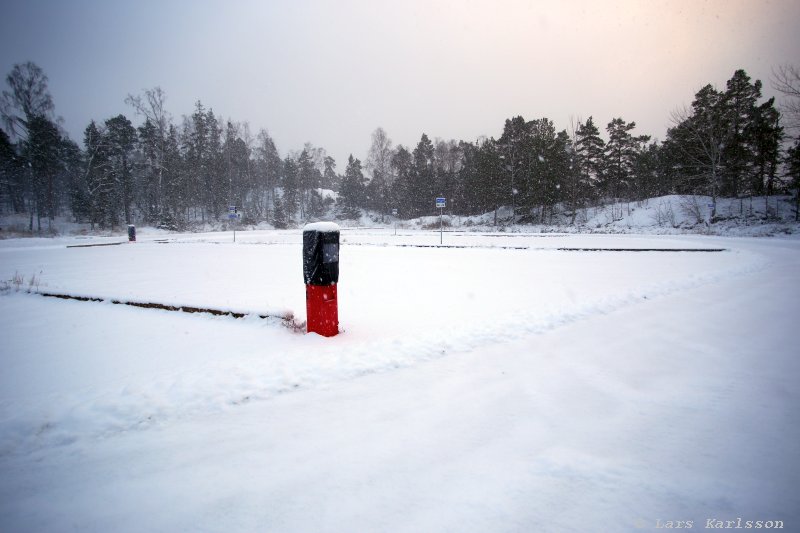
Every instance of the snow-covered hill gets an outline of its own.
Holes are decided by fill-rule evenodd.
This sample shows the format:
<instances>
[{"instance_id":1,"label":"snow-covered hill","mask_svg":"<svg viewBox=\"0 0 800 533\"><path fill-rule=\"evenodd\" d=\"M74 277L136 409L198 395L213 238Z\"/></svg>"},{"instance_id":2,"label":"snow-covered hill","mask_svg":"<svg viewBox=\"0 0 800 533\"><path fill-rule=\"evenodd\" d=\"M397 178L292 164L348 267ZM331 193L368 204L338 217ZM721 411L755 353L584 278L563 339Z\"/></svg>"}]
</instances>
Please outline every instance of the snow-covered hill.
<instances>
[{"instance_id":1,"label":"snow-covered hill","mask_svg":"<svg viewBox=\"0 0 800 533\"><path fill-rule=\"evenodd\" d=\"M795 219L795 199L790 196L755 197L738 199L730 198L717 198L715 218L711 217L711 197L690 195L670 195L648 199L640 202L624 202L580 209L576 212L559 210L554 215L547 214L543 222L539 213L526 215L517 209L517 224L511 224L511 208L507 206L479 216L462 217L447 215L443 216L445 227L477 231L489 231L591 233L688 234L763 236L785 233L791 234L800 231L800 224ZM439 228L439 216L430 216L403 223L416 227Z\"/></svg>"}]
</instances>

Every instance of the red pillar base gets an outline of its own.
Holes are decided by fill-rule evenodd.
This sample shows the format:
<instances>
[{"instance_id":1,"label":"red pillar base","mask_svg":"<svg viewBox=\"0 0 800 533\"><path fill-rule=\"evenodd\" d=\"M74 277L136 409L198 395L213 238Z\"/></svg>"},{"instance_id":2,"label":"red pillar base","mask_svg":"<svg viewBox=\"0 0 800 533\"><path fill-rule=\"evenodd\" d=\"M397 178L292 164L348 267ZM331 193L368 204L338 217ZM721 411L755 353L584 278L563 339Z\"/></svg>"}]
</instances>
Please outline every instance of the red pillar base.
<instances>
[{"instance_id":1,"label":"red pillar base","mask_svg":"<svg viewBox=\"0 0 800 533\"><path fill-rule=\"evenodd\" d=\"M313 332L323 336L330 337L338 334L338 311L337 288L335 284L326 286L310 285L306 285L307 319L307 332Z\"/></svg>"}]
</instances>

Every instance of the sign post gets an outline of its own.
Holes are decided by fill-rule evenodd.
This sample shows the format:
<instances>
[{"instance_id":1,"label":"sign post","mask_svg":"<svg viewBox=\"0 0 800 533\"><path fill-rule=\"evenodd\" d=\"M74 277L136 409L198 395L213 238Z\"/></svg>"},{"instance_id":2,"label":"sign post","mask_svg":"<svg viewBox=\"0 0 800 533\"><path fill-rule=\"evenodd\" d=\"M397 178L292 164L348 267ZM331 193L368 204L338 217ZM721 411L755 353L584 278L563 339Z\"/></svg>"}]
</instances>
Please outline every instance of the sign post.
<instances>
[{"instance_id":1,"label":"sign post","mask_svg":"<svg viewBox=\"0 0 800 533\"><path fill-rule=\"evenodd\" d=\"M397 233L397 220L396 218L398 214L398 210L395 208L396 209L392 209L392 216L395 218L394 223L394 230L395 228L394 234L396 237Z\"/></svg>"},{"instance_id":2,"label":"sign post","mask_svg":"<svg viewBox=\"0 0 800 533\"><path fill-rule=\"evenodd\" d=\"M446 199L443 197L436 197L436 207L440 209L440 246L443 242L443 209L446 205Z\"/></svg>"},{"instance_id":3,"label":"sign post","mask_svg":"<svg viewBox=\"0 0 800 533\"><path fill-rule=\"evenodd\" d=\"M230 205L228 209L228 218L233 224L233 242L236 243L236 234L235 236L236 228L236 222L240 215L237 211L237 207L234 205Z\"/></svg>"}]
</instances>

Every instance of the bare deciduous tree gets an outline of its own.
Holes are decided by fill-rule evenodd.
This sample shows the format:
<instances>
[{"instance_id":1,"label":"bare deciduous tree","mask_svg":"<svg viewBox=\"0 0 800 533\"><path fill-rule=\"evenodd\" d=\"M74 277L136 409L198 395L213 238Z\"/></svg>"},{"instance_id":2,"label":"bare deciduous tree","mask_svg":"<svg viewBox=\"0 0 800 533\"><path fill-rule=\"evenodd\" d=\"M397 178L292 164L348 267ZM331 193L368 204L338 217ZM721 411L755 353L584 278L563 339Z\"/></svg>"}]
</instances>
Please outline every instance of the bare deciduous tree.
<instances>
[{"instance_id":1,"label":"bare deciduous tree","mask_svg":"<svg viewBox=\"0 0 800 533\"><path fill-rule=\"evenodd\" d=\"M164 179L164 165L167 141L167 133L171 118L165 108L166 95L159 86L145 91L143 96L128 95L124 102L132 106L138 114L142 116L156 128L156 141L153 146L155 158L152 164L157 174L156 191L156 204L153 210L161 216L162 208L160 202L163 197Z\"/></svg>"},{"instance_id":2,"label":"bare deciduous tree","mask_svg":"<svg viewBox=\"0 0 800 533\"><path fill-rule=\"evenodd\" d=\"M53 119L54 104L48 88L48 78L42 69L33 62L28 62L20 64L15 64L11 71L5 78L10 90L3 90L0 102L0 113L5 124L12 135L21 136L27 135L29 122L36 116Z\"/></svg>"},{"instance_id":3,"label":"bare deciduous tree","mask_svg":"<svg viewBox=\"0 0 800 533\"><path fill-rule=\"evenodd\" d=\"M773 88L784 95L783 107L787 127L797 130L800 129L800 69L793 65L784 65L773 71L772 82Z\"/></svg>"}]
</instances>

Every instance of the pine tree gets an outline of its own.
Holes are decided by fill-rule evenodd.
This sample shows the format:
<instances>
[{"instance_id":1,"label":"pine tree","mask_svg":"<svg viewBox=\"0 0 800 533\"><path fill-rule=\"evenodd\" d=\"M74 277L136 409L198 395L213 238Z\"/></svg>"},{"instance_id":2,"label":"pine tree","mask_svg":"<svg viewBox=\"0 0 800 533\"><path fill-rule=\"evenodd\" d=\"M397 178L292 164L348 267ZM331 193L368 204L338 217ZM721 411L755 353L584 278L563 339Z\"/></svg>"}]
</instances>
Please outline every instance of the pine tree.
<instances>
[{"instance_id":1,"label":"pine tree","mask_svg":"<svg viewBox=\"0 0 800 533\"><path fill-rule=\"evenodd\" d=\"M283 177L282 184L283 188L282 207L285 212L288 219L294 219L298 209L299 203L299 189L298 166L291 157L287 156L283 165Z\"/></svg>"},{"instance_id":2,"label":"pine tree","mask_svg":"<svg viewBox=\"0 0 800 533\"><path fill-rule=\"evenodd\" d=\"M300 215L303 220L307 219L308 212L311 200L310 195L310 191L319 186L320 177L314 165L314 163L308 150L304 149L299 156L297 162L298 183L300 190Z\"/></svg>"},{"instance_id":3,"label":"pine tree","mask_svg":"<svg viewBox=\"0 0 800 533\"><path fill-rule=\"evenodd\" d=\"M630 133L636 126L635 122L626 123L622 118L615 118L608 124L607 129L609 140L605 148L604 171L606 194L615 199L623 198L629 200L631 199L635 176L634 170L636 159L642 148L643 144L649 140L649 136L634 136Z\"/></svg>"},{"instance_id":4,"label":"pine tree","mask_svg":"<svg viewBox=\"0 0 800 533\"><path fill-rule=\"evenodd\" d=\"M84 177L82 181L84 192L82 196L86 203L86 210L93 230L96 224L104 228L107 218L107 210L109 203L108 199L111 193L112 186L108 182L110 162L104 134L93 120L84 131L84 143L86 158L86 168Z\"/></svg>"},{"instance_id":5,"label":"pine tree","mask_svg":"<svg viewBox=\"0 0 800 533\"><path fill-rule=\"evenodd\" d=\"M211 108L206 114L206 122L208 138L208 150L205 168L206 173L204 177L206 204L211 215L215 220L219 220L223 213L227 211L228 199L230 195L230 185L225 172L224 155L222 149L222 129Z\"/></svg>"},{"instance_id":6,"label":"pine tree","mask_svg":"<svg viewBox=\"0 0 800 533\"><path fill-rule=\"evenodd\" d=\"M493 139L479 143L477 155L477 169L481 185L481 190L485 191L485 204L489 207L480 211L494 210L494 226L498 225L498 210L504 200L509 198L507 190L507 184L504 161L501 157L501 149Z\"/></svg>"},{"instance_id":7,"label":"pine tree","mask_svg":"<svg viewBox=\"0 0 800 533\"><path fill-rule=\"evenodd\" d=\"M505 121L503 133L497 143L499 150L499 156L503 161L503 167L507 182L504 188L506 192L503 198L512 208L512 220L515 220L516 214L517 198L520 197L524 203L531 207L535 195L532 162L530 158L532 154L531 137L528 125L521 115Z\"/></svg>"},{"instance_id":8,"label":"pine tree","mask_svg":"<svg viewBox=\"0 0 800 533\"><path fill-rule=\"evenodd\" d=\"M144 214L144 220L149 223L158 223L160 204L161 184L163 176L163 157L162 144L157 127L148 118L138 129L139 149L140 155L138 189L136 193L137 202L140 212Z\"/></svg>"},{"instance_id":9,"label":"pine tree","mask_svg":"<svg viewBox=\"0 0 800 533\"><path fill-rule=\"evenodd\" d=\"M338 209L339 217L345 219L358 219L360 215L360 208L365 205L366 195L366 179L363 174L360 160L355 158L351 154L348 159L348 164L343 177L338 202Z\"/></svg>"},{"instance_id":10,"label":"pine tree","mask_svg":"<svg viewBox=\"0 0 800 533\"><path fill-rule=\"evenodd\" d=\"M751 184L751 189L756 195L764 194L768 196L773 193L778 167L780 155L780 147L783 136L783 130L780 124L780 114L774 105L774 97L756 108L751 117L751 121L745 134L748 138L752 155L751 162L753 168ZM764 213L769 213L767 208ZM768 197L766 201L768 206Z\"/></svg>"},{"instance_id":11,"label":"pine tree","mask_svg":"<svg viewBox=\"0 0 800 533\"><path fill-rule=\"evenodd\" d=\"M177 230L183 228L188 221L188 209L191 204L192 196L184 166L184 161L180 149L180 144L177 129L174 125L170 124L168 132L164 155L164 182L162 188L164 197L162 202L165 208L164 223L168 228Z\"/></svg>"},{"instance_id":12,"label":"pine tree","mask_svg":"<svg viewBox=\"0 0 800 533\"><path fill-rule=\"evenodd\" d=\"M58 208L59 188L58 178L62 173L63 165L61 155L62 138L57 126L51 120L44 116L34 116L26 123L28 132L27 138L23 144L23 152L28 162L31 176L33 206L37 220L37 231L42 231L41 219L44 214L51 226ZM31 211L31 231L34 211Z\"/></svg>"},{"instance_id":13,"label":"pine tree","mask_svg":"<svg viewBox=\"0 0 800 533\"><path fill-rule=\"evenodd\" d=\"M391 159L391 164L395 178L390 189L390 203L393 209L397 209L400 217L405 218L413 217L413 194L412 187L413 165L413 159L411 153L403 146L399 144Z\"/></svg>"},{"instance_id":14,"label":"pine tree","mask_svg":"<svg viewBox=\"0 0 800 533\"><path fill-rule=\"evenodd\" d=\"M605 143L600 136L599 131L593 121L594 117L590 116L585 123L579 125L575 133L576 156L579 175L579 187L587 198L591 198L598 189L603 180L602 172L605 149Z\"/></svg>"},{"instance_id":15,"label":"pine tree","mask_svg":"<svg viewBox=\"0 0 800 533\"><path fill-rule=\"evenodd\" d=\"M24 212L24 172L22 159L17 153L16 147L12 144L9 137L4 130L0 129L0 183L4 187L2 192L5 196L12 212L16 213L20 213Z\"/></svg>"},{"instance_id":16,"label":"pine tree","mask_svg":"<svg viewBox=\"0 0 800 533\"><path fill-rule=\"evenodd\" d=\"M553 122L546 118L531 120L526 124L527 138L524 147L523 158L524 166L522 183L518 193L520 198L519 203L526 207L530 217L534 208L539 207L539 223L545 223L547 216L551 215L559 196L563 170L557 168L559 163L565 156L564 152L566 148L563 139L559 139Z\"/></svg>"},{"instance_id":17,"label":"pine tree","mask_svg":"<svg viewBox=\"0 0 800 533\"><path fill-rule=\"evenodd\" d=\"M254 196L258 218L264 218L268 216L269 207L273 202L282 171L283 164L273 140L266 130L261 129L257 137L258 142L255 151L256 178L254 185Z\"/></svg>"},{"instance_id":18,"label":"pine tree","mask_svg":"<svg viewBox=\"0 0 800 533\"><path fill-rule=\"evenodd\" d=\"M410 205L412 212L412 216L419 216L433 212L436 193L435 189L436 181L434 162L434 147L427 135L423 133L419 142L413 153L413 164L410 182Z\"/></svg>"},{"instance_id":19,"label":"pine tree","mask_svg":"<svg viewBox=\"0 0 800 533\"><path fill-rule=\"evenodd\" d=\"M800 138L797 138L794 145L786 151L786 159L787 173L791 180L790 186L795 189L796 202L795 209L795 220L800 222Z\"/></svg>"},{"instance_id":20,"label":"pine tree","mask_svg":"<svg viewBox=\"0 0 800 533\"><path fill-rule=\"evenodd\" d=\"M235 205L243 209L247 217L253 210L248 201L248 192L253 189L250 177L250 150L240 133L240 126L228 121L226 127L224 142L222 148L224 171L228 185L228 192L226 197L229 205Z\"/></svg>"},{"instance_id":21,"label":"pine tree","mask_svg":"<svg viewBox=\"0 0 800 533\"><path fill-rule=\"evenodd\" d=\"M273 198L273 207L271 223L277 229L284 229L288 227L288 218L286 213L284 209L284 205L282 201L278 195Z\"/></svg>"},{"instance_id":22,"label":"pine tree","mask_svg":"<svg viewBox=\"0 0 800 533\"><path fill-rule=\"evenodd\" d=\"M726 140L722 152L722 156L724 163L721 174L721 192L726 195L737 196L748 190L755 170L753 163L754 158L751 133L753 127L752 123L755 118L757 100L761 97L761 83L758 79L752 84L749 77L744 70L737 70L727 84L727 88L722 97L723 112L727 130Z\"/></svg>"},{"instance_id":23,"label":"pine tree","mask_svg":"<svg viewBox=\"0 0 800 533\"><path fill-rule=\"evenodd\" d=\"M336 162L334 158L330 156L326 156L323 161L324 167L322 178L322 188L333 190L335 191L339 189L339 178L335 171L336 166Z\"/></svg>"},{"instance_id":24,"label":"pine tree","mask_svg":"<svg viewBox=\"0 0 800 533\"><path fill-rule=\"evenodd\" d=\"M673 122L677 125L668 130L665 147L672 157L677 176L678 187L693 194L702 193L708 194L712 200L712 220L716 215L716 200L720 192L721 174L724 160L723 151L729 136L729 128L725 118L726 112L722 95L709 84L696 93L691 109L673 114Z\"/></svg>"},{"instance_id":25,"label":"pine tree","mask_svg":"<svg viewBox=\"0 0 800 533\"><path fill-rule=\"evenodd\" d=\"M447 212L452 214L455 206L457 205L456 199L460 194L460 187L457 178L462 162L462 155L459 144L454 140L447 141L440 139L436 139L434 146L434 174L437 179L434 190L435 196L446 198Z\"/></svg>"},{"instance_id":26,"label":"pine tree","mask_svg":"<svg viewBox=\"0 0 800 533\"><path fill-rule=\"evenodd\" d=\"M117 222L118 208L122 208L125 223L129 225L132 221L131 212L131 205L133 201L133 175L131 165L132 154L137 138L135 129L127 118L122 114L105 121L105 128L106 144L108 151L110 180L113 185L113 191L108 208L109 214L109 224L113 227Z\"/></svg>"}]
</instances>

